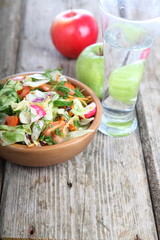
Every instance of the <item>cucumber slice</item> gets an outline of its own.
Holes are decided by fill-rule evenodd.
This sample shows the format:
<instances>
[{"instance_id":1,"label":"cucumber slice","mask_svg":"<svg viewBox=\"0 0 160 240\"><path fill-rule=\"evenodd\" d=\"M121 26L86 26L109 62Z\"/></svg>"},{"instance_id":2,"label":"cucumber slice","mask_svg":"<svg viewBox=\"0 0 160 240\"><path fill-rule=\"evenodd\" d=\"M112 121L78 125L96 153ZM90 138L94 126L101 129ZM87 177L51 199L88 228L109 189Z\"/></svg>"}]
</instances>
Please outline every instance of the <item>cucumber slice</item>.
<instances>
[{"instance_id":1,"label":"cucumber slice","mask_svg":"<svg viewBox=\"0 0 160 240\"><path fill-rule=\"evenodd\" d=\"M109 89L109 94L115 99L123 103L128 104L133 104L135 101L136 100L139 88L140 82L141 81L144 70L144 68L145 60L141 60L131 64L130 64L114 70L111 74L108 81Z\"/></svg>"}]
</instances>

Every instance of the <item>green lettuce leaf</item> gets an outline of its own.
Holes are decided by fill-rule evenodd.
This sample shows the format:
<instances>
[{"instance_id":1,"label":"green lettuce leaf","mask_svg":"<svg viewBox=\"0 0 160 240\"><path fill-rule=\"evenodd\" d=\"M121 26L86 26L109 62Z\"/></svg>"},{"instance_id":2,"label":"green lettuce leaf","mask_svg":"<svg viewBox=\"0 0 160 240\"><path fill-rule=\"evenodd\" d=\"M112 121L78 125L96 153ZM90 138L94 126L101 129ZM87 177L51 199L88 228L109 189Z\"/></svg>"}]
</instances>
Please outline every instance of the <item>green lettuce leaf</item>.
<instances>
[{"instance_id":1,"label":"green lettuce leaf","mask_svg":"<svg viewBox=\"0 0 160 240\"><path fill-rule=\"evenodd\" d=\"M7 115L5 113L1 113L0 111L0 124L5 124L6 118Z\"/></svg>"},{"instance_id":2,"label":"green lettuce leaf","mask_svg":"<svg viewBox=\"0 0 160 240\"><path fill-rule=\"evenodd\" d=\"M72 106L73 102L74 101L67 101L63 99L59 99L54 101L54 105L58 107L68 106L68 107Z\"/></svg>"},{"instance_id":3,"label":"green lettuce leaf","mask_svg":"<svg viewBox=\"0 0 160 240\"><path fill-rule=\"evenodd\" d=\"M13 89L9 87L4 87L4 88L0 90L0 112L7 113L11 110L11 104L17 102L19 99L16 91Z\"/></svg>"},{"instance_id":4,"label":"green lettuce leaf","mask_svg":"<svg viewBox=\"0 0 160 240\"><path fill-rule=\"evenodd\" d=\"M6 88L12 88L12 90L19 91L17 90L22 90L22 88L23 88L21 83L19 81L15 81L11 79L10 78L4 86L4 88L8 87Z\"/></svg>"},{"instance_id":5,"label":"green lettuce leaf","mask_svg":"<svg viewBox=\"0 0 160 240\"><path fill-rule=\"evenodd\" d=\"M78 115L79 116L84 117L84 115L86 111L86 110L78 99L74 99L74 107L71 111L74 115Z\"/></svg>"},{"instance_id":6,"label":"green lettuce leaf","mask_svg":"<svg viewBox=\"0 0 160 240\"><path fill-rule=\"evenodd\" d=\"M2 141L2 145L5 146L16 143L21 142L23 142L25 139L25 133L31 134L31 130L29 125L22 125L14 127L5 125L0 125L0 138Z\"/></svg>"}]
</instances>

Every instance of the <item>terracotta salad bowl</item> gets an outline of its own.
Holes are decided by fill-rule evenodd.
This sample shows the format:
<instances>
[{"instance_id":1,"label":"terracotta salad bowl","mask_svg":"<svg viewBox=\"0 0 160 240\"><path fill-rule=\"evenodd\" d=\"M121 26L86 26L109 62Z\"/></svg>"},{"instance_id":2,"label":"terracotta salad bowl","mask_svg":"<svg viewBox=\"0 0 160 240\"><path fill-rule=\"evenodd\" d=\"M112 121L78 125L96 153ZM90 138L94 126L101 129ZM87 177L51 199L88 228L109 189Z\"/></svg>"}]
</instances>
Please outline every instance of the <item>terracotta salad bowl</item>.
<instances>
[{"instance_id":1,"label":"terracotta salad bowl","mask_svg":"<svg viewBox=\"0 0 160 240\"><path fill-rule=\"evenodd\" d=\"M27 145L23 143L3 144L2 138L0 141L0 157L19 165L26 166L38 167L54 165L60 163L64 162L71 159L84 150L92 140L96 133L100 123L102 115L102 110L101 103L98 98L92 90L88 87L82 83L74 79L67 76L63 76L70 84L77 88L82 92L84 97L89 96L90 102L95 103L96 109L93 119L88 126L87 131L84 135L81 135L63 142L63 141L57 144L51 145L45 144L37 145L32 142L31 144ZM34 72L30 73L21 73L7 77L1 80L0 84L4 84L10 79L17 81L23 81L23 75L26 79L26 77L34 76L42 74L42 72ZM70 97L71 99L74 98L74 92ZM0 128L1 135L4 130ZM82 115L79 119L83 119ZM6 122L2 124L6 124L8 128L8 126ZM7 97L10 98L10 96ZM30 141L30 139L27 140Z\"/></svg>"}]
</instances>

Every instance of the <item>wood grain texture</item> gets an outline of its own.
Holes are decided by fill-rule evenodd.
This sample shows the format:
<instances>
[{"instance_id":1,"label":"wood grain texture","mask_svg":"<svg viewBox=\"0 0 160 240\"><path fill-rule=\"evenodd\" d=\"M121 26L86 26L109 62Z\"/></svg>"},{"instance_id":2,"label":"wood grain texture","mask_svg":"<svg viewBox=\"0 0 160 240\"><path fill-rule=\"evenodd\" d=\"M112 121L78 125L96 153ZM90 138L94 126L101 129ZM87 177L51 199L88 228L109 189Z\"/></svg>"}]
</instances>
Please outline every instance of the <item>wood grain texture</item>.
<instances>
[{"instance_id":1,"label":"wood grain texture","mask_svg":"<svg viewBox=\"0 0 160 240\"><path fill-rule=\"evenodd\" d=\"M9 75L15 73L16 69L16 65L17 55L19 43L19 35L21 28L21 18L23 1L19 0L12 1L8 0L0 0L0 76L1 78Z\"/></svg>"},{"instance_id":2,"label":"wood grain texture","mask_svg":"<svg viewBox=\"0 0 160 240\"><path fill-rule=\"evenodd\" d=\"M86 150L81 153L75 158L62 164L45 168L28 168L15 165L8 162L6 163L1 204L0 223L0 237L35 238L48 238L65 240L69 239L78 240L134 240L139 237L142 240L158 240L157 236L149 191L140 137L138 130L130 136L123 138L111 138L98 133ZM72 6L74 8L86 8L93 12L98 20L98 7L95 0L91 2L86 0L76 1L63 0L59 1L45 0L47 1L31 0L27 0L26 3L23 26L20 37L20 43L16 71L19 72L23 71L42 70L46 68L52 68L63 67L63 73L75 78L75 60L69 60L60 55L54 48L51 42L49 34L49 27L52 20L57 13ZM8 52L7 47L4 51Z\"/></svg>"},{"instance_id":3,"label":"wood grain texture","mask_svg":"<svg viewBox=\"0 0 160 240\"><path fill-rule=\"evenodd\" d=\"M2 198L1 231L2 237L26 237L45 238L68 239L96 239L100 240L107 239L123 239L127 240L132 239L138 234L143 239L148 240L157 239L148 191L147 182L142 154L139 148L140 144L138 136L138 133L123 139L111 139L99 133L87 149L75 158L63 164L47 168L30 168L20 167L7 163L4 182L4 188Z\"/></svg>"},{"instance_id":4,"label":"wood grain texture","mask_svg":"<svg viewBox=\"0 0 160 240\"><path fill-rule=\"evenodd\" d=\"M16 68L16 63L18 47L19 40L20 26L21 13L22 5L22 1L20 0L11 1L9 0L0 0L0 78L1 78L14 73ZM1 158L0 161L0 190L1 190L4 168L4 162Z\"/></svg>"},{"instance_id":5,"label":"wood grain texture","mask_svg":"<svg viewBox=\"0 0 160 240\"><path fill-rule=\"evenodd\" d=\"M160 119L160 67L159 69L160 61L159 50L160 42L158 38L154 42L153 48L151 52L149 57L143 82L142 81L139 99L139 101L137 105L141 137L147 170L150 186L151 193L157 225L159 236L160 239L160 129L159 125Z\"/></svg>"},{"instance_id":6,"label":"wood grain texture","mask_svg":"<svg viewBox=\"0 0 160 240\"><path fill-rule=\"evenodd\" d=\"M4 172L5 160L4 160L0 158L0 202L1 200L1 195L3 186L3 182Z\"/></svg>"}]
</instances>

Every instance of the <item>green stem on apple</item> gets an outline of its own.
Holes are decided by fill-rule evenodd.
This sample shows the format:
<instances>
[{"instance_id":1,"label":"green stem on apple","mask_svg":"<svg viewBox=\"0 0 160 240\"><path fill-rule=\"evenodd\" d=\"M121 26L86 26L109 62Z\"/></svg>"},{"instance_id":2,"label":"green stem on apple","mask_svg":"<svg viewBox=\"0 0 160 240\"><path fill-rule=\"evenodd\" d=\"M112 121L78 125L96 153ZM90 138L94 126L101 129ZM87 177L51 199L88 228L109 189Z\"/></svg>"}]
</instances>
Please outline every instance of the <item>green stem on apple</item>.
<instances>
[{"instance_id":1,"label":"green stem on apple","mask_svg":"<svg viewBox=\"0 0 160 240\"><path fill-rule=\"evenodd\" d=\"M103 49L99 47L99 50L97 54L99 56L103 56Z\"/></svg>"}]
</instances>

